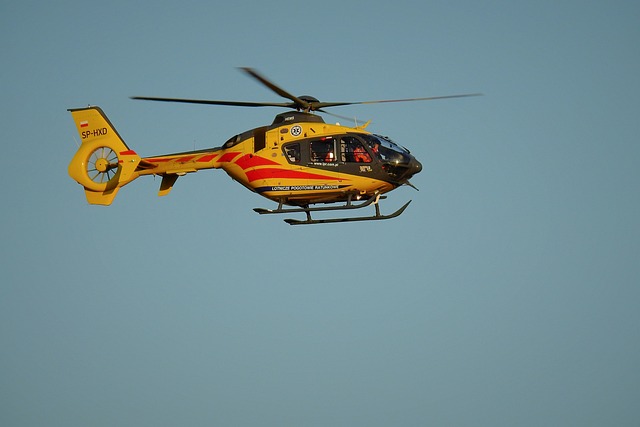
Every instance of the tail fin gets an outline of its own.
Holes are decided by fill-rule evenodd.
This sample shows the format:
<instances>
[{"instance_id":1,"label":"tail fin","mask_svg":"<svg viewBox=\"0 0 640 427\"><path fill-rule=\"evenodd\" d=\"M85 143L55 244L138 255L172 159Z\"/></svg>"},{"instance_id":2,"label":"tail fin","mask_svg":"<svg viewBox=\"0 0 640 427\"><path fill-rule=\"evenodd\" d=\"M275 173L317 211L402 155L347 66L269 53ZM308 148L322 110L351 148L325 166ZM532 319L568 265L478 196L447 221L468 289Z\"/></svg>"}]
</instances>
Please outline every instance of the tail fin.
<instances>
[{"instance_id":1,"label":"tail fin","mask_svg":"<svg viewBox=\"0 0 640 427\"><path fill-rule=\"evenodd\" d=\"M136 169L141 159L134 151L130 150L106 116L99 107L94 106L80 109L69 109L76 125L81 141L81 145L69 165L68 170L70 176L84 187L87 199L90 204L110 205L121 187L138 177Z\"/></svg>"}]
</instances>

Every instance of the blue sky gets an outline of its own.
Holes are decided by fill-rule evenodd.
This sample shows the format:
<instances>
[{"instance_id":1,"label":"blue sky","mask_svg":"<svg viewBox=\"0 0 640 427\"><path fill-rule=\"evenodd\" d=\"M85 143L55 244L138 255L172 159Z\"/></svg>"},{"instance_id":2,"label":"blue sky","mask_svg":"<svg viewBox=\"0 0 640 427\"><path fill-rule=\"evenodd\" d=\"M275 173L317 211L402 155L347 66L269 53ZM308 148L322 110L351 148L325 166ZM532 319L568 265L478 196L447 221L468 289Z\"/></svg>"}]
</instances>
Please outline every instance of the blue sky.
<instances>
[{"instance_id":1,"label":"blue sky","mask_svg":"<svg viewBox=\"0 0 640 427\"><path fill-rule=\"evenodd\" d=\"M0 424L10 426L336 425L363 426L418 425L468 426L637 425L640 419L639 223L640 5L632 2L565 1L291 2L13 2L0 5L2 110L0 118L4 155L0 303ZM377 222L292 228L275 217L258 217L251 208L274 206L216 170L181 177L169 197L157 198L159 179L143 178L123 188L111 207L88 206L80 187L66 175L78 138L67 109L99 104L131 147L144 156L217 146L236 133L271 122L278 110L158 104L129 100L135 95L279 102L279 97L234 68L251 65L291 92L333 102L484 92L483 98L336 108L335 113L372 121L369 130L390 136L420 158L425 170L411 181L420 189L400 188L382 206L388 211L414 200L400 219Z\"/></svg>"}]
</instances>

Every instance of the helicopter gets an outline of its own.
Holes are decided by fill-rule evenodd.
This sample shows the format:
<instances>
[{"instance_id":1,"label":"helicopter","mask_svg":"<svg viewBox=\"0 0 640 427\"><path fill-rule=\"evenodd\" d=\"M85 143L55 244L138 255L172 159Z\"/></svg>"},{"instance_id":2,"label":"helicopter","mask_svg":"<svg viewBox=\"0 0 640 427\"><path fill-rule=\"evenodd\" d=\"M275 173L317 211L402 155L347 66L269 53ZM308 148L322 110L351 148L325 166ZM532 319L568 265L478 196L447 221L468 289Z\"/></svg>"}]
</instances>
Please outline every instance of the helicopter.
<instances>
[{"instance_id":1,"label":"helicopter","mask_svg":"<svg viewBox=\"0 0 640 427\"><path fill-rule=\"evenodd\" d=\"M168 195L179 177L205 169L222 169L233 179L248 189L276 203L276 209L254 208L259 215L301 213L307 216L303 219L285 218L285 222L294 225L393 219L404 212L411 200L391 214L381 214L380 201L391 191L403 185L414 187L408 180L422 170L422 164L405 148L385 136L368 132L366 128L370 122L352 127L326 123L317 113L329 114L326 108L351 105L432 100L476 96L481 94L468 94L402 99L353 102L322 102L311 96L294 96L250 67L239 69L289 102L247 102L134 96L135 100L245 107L279 107L287 110L276 115L272 123L234 135L219 147L142 158L126 144L101 108L97 106L69 109L82 142L67 168L69 175L84 188L88 204L110 205L121 187L142 176L150 175L161 177L159 196ZM314 212L354 210L374 206L374 214L362 216L343 216L319 219L311 217Z\"/></svg>"}]
</instances>

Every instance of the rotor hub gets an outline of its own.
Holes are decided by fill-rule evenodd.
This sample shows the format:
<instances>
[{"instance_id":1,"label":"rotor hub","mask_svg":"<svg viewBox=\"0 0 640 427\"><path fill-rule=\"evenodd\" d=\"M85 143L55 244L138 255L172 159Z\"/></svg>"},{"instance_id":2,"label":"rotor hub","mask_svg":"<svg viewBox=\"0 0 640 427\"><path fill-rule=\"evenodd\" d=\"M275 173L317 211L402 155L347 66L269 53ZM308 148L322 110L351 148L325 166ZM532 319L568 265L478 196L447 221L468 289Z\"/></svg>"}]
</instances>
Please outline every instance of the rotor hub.
<instances>
[{"instance_id":1,"label":"rotor hub","mask_svg":"<svg viewBox=\"0 0 640 427\"><path fill-rule=\"evenodd\" d=\"M110 166L109 161L105 158L100 158L96 160L95 164L95 168L98 172L103 173L109 170Z\"/></svg>"}]
</instances>

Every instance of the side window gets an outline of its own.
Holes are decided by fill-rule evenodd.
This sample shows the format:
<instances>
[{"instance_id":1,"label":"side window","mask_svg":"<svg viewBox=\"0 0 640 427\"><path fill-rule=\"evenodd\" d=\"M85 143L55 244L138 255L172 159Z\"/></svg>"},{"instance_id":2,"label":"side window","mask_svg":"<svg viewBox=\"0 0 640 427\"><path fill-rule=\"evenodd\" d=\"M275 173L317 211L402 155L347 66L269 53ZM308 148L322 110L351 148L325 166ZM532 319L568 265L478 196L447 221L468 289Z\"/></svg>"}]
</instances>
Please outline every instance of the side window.
<instances>
[{"instance_id":1,"label":"side window","mask_svg":"<svg viewBox=\"0 0 640 427\"><path fill-rule=\"evenodd\" d=\"M344 162L355 162L370 163L372 160L370 155L365 148L362 142L358 139L352 136L345 136L341 138L341 160Z\"/></svg>"},{"instance_id":2,"label":"side window","mask_svg":"<svg viewBox=\"0 0 640 427\"><path fill-rule=\"evenodd\" d=\"M310 142L310 158L312 162L320 162L331 163L336 161L335 148L335 139L331 137L327 137L319 140L315 140Z\"/></svg>"},{"instance_id":3,"label":"side window","mask_svg":"<svg viewBox=\"0 0 640 427\"><path fill-rule=\"evenodd\" d=\"M287 158L290 163L300 163L301 158L300 153L300 144L298 143L291 143L293 144L288 144L283 147L284 152Z\"/></svg>"},{"instance_id":4,"label":"side window","mask_svg":"<svg viewBox=\"0 0 640 427\"><path fill-rule=\"evenodd\" d=\"M254 152L258 152L260 150L264 149L266 146L266 129L265 127L261 127L254 130L253 136L254 138Z\"/></svg>"}]
</instances>

